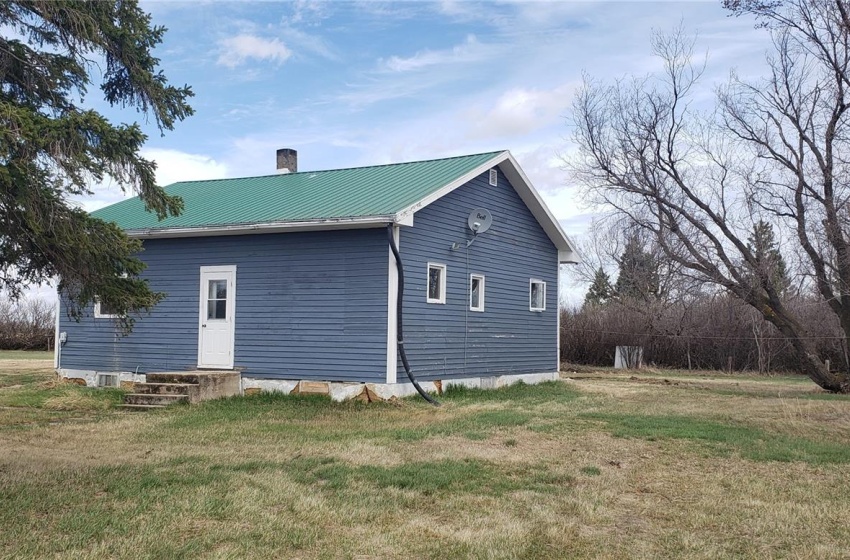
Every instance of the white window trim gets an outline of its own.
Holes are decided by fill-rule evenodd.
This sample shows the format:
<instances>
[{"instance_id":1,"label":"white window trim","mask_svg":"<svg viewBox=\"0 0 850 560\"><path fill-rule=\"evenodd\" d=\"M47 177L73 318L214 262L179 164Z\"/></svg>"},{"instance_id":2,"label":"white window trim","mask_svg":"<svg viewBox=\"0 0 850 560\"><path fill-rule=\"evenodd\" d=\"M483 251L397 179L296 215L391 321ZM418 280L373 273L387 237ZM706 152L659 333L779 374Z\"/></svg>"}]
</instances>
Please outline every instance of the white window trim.
<instances>
[{"instance_id":1,"label":"white window trim","mask_svg":"<svg viewBox=\"0 0 850 560\"><path fill-rule=\"evenodd\" d=\"M496 169L492 167L489 171L489 185L492 186L498 186L498 173Z\"/></svg>"},{"instance_id":2,"label":"white window trim","mask_svg":"<svg viewBox=\"0 0 850 560\"><path fill-rule=\"evenodd\" d=\"M533 278L529 280L529 310L533 312L542 312L546 310L546 282L541 280ZM536 283L541 284L543 289L543 306L540 308L536 308L533 306L532 295L532 286Z\"/></svg>"},{"instance_id":3,"label":"white window trim","mask_svg":"<svg viewBox=\"0 0 850 560\"><path fill-rule=\"evenodd\" d=\"M484 312L485 308L485 276L480 274L470 274L469 293L469 307L470 311L480 312ZM472 289L474 279L478 279L480 281L479 296L479 306L477 307L473 306L472 297L473 290Z\"/></svg>"},{"instance_id":4,"label":"white window trim","mask_svg":"<svg viewBox=\"0 0 850 560\"><path fill-rule=\"evenodd\" d=\"M446 304L446 292L447 268L445 264L428 262L426 272L426 303L442 304ZM430 280L430 272L433 267L441 271L440 293L438 299L431 298L429 286Z\"/></svg>"},{"instance_id":5,"label":"white window trim","mask_svg":"<svg viewBox=\"0 0 850 560\"><path fill-rule=\"evenodd\" d=\"M120 315L110 314L106 314L101 312L101 304L100 300L96 296L94 307L94 317L97 319L113 319L120 318Z\"/></svg>"},{"instance_id":6,"label":"white window trim","mask_svg":"<svg viewBox=\"0 0 850 560\"><path fill-rule=\"evenodd\" d=\"M94 317L100 319L98 318L115 319L122 317L119 315L111 314L107 314L101 313L101 305L100 301L99 296L95 296L94 313ZM128 274L126 272L121 274L121 278L128 278Z\"/></svg>"}]
</instances>

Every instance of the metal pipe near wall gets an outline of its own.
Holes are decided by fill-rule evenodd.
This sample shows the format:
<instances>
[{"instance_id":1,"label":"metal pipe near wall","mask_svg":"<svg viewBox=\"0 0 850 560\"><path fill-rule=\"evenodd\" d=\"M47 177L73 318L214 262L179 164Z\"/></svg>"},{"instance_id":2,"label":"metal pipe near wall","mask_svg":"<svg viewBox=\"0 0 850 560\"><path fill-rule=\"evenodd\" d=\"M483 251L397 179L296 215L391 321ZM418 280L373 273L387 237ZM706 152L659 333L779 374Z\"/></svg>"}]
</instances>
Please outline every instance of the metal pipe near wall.
<instances>
[{"instance_id":1,"label":"metal pipe near wall","mask_svg":"<svg viewBox=\"0 0 850 560\"><path fill-rule=\"evenodd\" d=\"M440 406L440 403L423 390L412 373L404 348L403 325L403 305L404 283L404 273L403 266L399 252L395 242L393 231L393 224L389 223L387 228L389 245L395 258L398 272L397 314L397 341L398 353L400 357L406 373L410 381L421 396L427 401L435 406Z\"/></svg>"}]
</instances>

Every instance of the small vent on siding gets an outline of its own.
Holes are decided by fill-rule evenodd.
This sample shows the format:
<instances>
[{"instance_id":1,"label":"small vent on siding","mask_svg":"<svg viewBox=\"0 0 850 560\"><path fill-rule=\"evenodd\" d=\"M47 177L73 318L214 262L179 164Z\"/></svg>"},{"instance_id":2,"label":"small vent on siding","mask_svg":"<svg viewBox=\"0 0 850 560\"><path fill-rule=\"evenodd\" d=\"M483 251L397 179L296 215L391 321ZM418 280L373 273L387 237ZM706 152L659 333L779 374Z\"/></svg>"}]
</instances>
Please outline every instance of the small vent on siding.
<instances>
[{"instance_id":1,"label":"small vent on siding","mask_svg":"<svg viewBox=\"0 0 850 560\"><path fill-rule=\"evenodd\" d=\"M489 174L489 184L492 186L497 186L498 184L498 174L496 169L490 169Z\"/></svg>"},{"instance_id":2,"label":"small vent on siding","mask_svg":"<svg viewBox=\"0 0 850 560\"><path fill-rule=\"evenodd\" d=\"M119 375L112 373L97 373L97 387L120 387L120 382Z\"/></svg>"}]
</instances>

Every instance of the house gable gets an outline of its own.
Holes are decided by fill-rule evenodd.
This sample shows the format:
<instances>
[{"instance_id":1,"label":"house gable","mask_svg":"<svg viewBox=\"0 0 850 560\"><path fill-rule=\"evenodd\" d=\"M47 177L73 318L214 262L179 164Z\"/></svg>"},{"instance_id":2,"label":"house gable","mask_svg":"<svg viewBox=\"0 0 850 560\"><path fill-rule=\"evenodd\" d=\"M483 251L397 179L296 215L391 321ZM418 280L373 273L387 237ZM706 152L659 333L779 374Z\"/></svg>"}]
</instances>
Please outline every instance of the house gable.
<instances>
[{"instance_id":1,"label":"house gable","mask_svg":"<svg viewBox=\"0 0 850 560\"><path fill-rule=\"evenodd\" d=\"M404 319L406 336L405 345L414 372L424 379L445 379L480 376L550 372L557 371L557 313L559 251L505 174L498 168L498 186L490 186L488 170L416 211L413 228L401 228L400 247L405 269ZM427 284L428 262L446 266L445 304L428 303ZM466 223L472 209L488 209L494 218L489 230L479 235L466 247L472 233ZM546 283L546 312L531 311L529 305L529 283L532 278ZM474 274L484 277L484 312L469 310L470 276Z\"/></svg>"},{"instance_id":2,"label":"house gable","mask_svg":"<svg viewBox=\"0 0 850 560\"><path fill-rule=\"evenodd\" d=\"M505 151L498 154L492 159L473 169L401 211L397 215L397 221L408 220L417 212L436 201L444 197L460 187L465 185L485 172L489 172L497 167L502 178L507 178L509 183L514 189L534 218L538 222L552 242L559 249L559 262L573 264L578 263L580 258L574 245L569 239L554 216L510 152Z\"/></svg>"}]
</instances>

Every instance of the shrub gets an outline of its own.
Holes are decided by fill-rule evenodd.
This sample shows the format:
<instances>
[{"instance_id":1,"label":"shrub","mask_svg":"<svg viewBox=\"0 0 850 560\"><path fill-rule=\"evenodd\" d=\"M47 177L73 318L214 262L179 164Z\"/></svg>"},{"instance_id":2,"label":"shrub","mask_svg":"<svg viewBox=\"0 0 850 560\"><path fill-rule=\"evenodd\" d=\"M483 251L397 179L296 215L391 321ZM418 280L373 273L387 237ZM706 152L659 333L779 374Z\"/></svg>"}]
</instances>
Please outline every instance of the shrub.
<instances>
[{"instance_id":1,"label":"shrub","mask_svg":"<svg viewBox=\"0 0 850 560\"><path fill-rule=\"evenodd\" d=\"M27 299L16 302L8 300L0 300L0 350L20 350L49 349L53 347L55 320L55 307L43 300L37 299Z\"/></svg>"},{"instance_id":2,"label":"shrub","mask_svg":"<svg viewBox=\"0 0 850 560\"><path fill-rule=\"evenodd\" d=\"M728 296L702 297L686 301L619 302L612 301L603 305L586 305L579 309L561 309L561 360L578 364L613 366L615 346L644 346L644 362L663 367L726 370L731 366L735 370L757 370L763 373L798 370L790 350L788 341L769 323L747 304ZM824 308L827 304L811 298L799 297L788 302L803 322L821 358L830 360L834 367L846 367L846 357L841 344L841 331L832 314Z\"/></svg>"}]
</instances>

